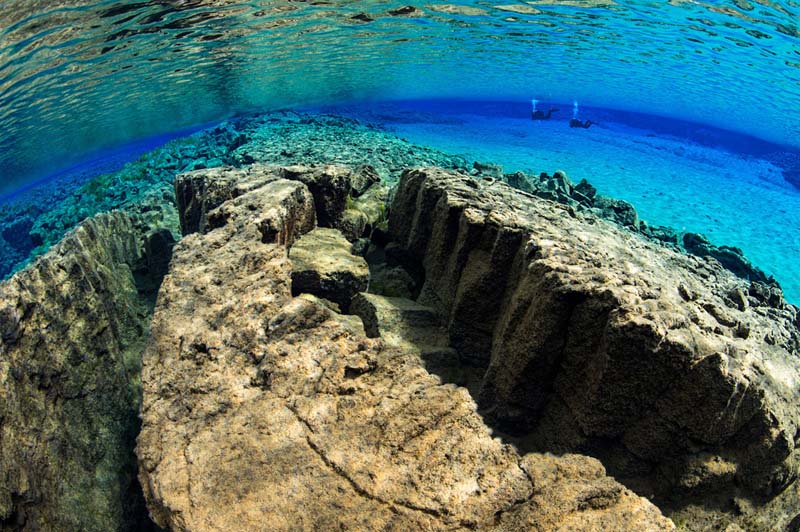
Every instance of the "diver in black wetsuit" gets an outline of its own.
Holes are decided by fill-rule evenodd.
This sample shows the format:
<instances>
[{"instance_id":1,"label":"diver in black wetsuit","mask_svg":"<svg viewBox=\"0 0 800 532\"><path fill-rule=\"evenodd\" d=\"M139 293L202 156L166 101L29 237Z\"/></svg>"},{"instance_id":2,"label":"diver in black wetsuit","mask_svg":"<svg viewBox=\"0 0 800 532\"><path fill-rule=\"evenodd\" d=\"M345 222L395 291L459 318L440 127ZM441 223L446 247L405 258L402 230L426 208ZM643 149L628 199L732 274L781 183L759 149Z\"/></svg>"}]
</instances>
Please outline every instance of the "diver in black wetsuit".
<instances>
[{"instance_id":1,"label":"diver in black wetsuit","mask_svg":"<svg viewBox=\"0 0 800 532\"><path fill-rule=\"evenodd\" d=\"M591 120L587 120L584 122L576 118L572 118L569 123L570 128L582 128L587 129L594 124Z\"/></svg>"},{"instance_id":2,"label":"diver in black wetsuit","mask_svg":"<svg viewBox=\"0 0 800 532\"><path fill-rule=\"evenodd\" d=\"M569 128L580 128L587 129L594 124L591 120L582 121L577 118L579 108L578 106L578 102L574 100L573 109L573 115L569 122Z\"/></svg>"},{"instance_id":3,"label":"diver in black wetsuit","mask_svg":"<svg viewBox=\"0 0 800 532\"><path fill-rule=\"evenodd\" d=\"M551 118L553 112L557 112L558 109L551 108L546 113L540 110L536 110L532 111L531 116L531 120L547 120Z\"/></svg>"}]
</instances>

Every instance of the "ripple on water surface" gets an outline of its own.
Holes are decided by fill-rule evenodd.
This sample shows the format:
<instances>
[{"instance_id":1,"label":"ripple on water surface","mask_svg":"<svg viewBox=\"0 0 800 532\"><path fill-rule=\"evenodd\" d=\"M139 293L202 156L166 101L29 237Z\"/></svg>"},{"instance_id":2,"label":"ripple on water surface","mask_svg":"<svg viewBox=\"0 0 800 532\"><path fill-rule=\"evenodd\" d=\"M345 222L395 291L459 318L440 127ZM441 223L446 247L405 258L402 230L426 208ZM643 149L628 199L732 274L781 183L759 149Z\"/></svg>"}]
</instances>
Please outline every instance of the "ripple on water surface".
<instances>
[{"instance_id":1,"label":"ripple on water surface","mask_svg":"<svg viewBox=\"0 0 800 532\"><path fill-rule=\"evenodd\" d=\"M528 98L533 95L564 101L574 99L603 106L669 114L749 132L779 142L796 143L800 135L797 120L789 111L800 103L800 51L795 2L763 1L710 2L621 0L423 3L351 1L332 4L323 2L203 0L130 2L74 0L0 0L0 173L4 178L0 187L13 187L79 160L84 152L224 117L238 111L347 100L434 97Z\"/></svg>"}]
</instances>

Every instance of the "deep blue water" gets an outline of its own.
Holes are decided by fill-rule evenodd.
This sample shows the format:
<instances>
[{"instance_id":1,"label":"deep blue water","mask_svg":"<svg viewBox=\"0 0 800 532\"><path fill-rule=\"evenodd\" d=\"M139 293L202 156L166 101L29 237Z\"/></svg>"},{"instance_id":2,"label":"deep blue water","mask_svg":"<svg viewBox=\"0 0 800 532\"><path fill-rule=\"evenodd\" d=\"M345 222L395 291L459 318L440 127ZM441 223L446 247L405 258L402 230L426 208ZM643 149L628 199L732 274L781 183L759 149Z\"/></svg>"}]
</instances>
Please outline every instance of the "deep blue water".
<instances>
[{"instance_id":1,"label":"deep blue water","mask_svg":"<svg viewBox=\"0 0 800 532\"><path fill-rule=\"evenodd\" d=\"M442 101L413 101L327 107L320 111L341 113L377 123L410 142L430 146L452 154L462 155L464 159L500 163L508 173L519 170L534 174L563 170L576 182L586 178L603 194L631 201L642 218L652 225L667 225L681 232L705 233L716 245L737 246L760 268L780 281L789 302L800 302L800 190L795 183L799 150L742 134L684 120L579 105L578 117L596 122L590 129L572 129L567 124L573 113L573 102L545 102L538 104L559 109L550 121L530 121L530 102Z\"/></svg>"},{"instance_id":2,"label":"deep blue water","mask_svg":"<svg viewBox=\"0 0 800 532\"><path fill-rule=\"evenodd\" d=\"M213 124L206 124L141 139L120 145L97 150L86 154L77 163L65 168L60 168L53 173L11 189L7 189L6 193L0 195L0 204L26 200L26 195L32 192L38 193L50 186L63 185L69 188L77 186L96 176L117 171L124 167L128 163L135 160L140 156L162 146L170 140L187 136Z\"/></svg>"}]
</instances>

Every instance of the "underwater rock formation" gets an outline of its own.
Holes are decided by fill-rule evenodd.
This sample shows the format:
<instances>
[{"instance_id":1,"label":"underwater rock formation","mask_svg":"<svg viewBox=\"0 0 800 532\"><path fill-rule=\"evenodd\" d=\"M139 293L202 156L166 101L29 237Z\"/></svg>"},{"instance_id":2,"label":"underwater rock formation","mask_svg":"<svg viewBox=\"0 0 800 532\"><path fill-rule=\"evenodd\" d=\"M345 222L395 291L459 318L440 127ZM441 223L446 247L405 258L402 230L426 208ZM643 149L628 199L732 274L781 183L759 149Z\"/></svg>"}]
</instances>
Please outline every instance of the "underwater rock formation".
<instances>
[{"instance_id":1,"label":"underwater rock formation","mask_svg":"<svg viewBox=\"0 0 800 532\"><path fill-rule=\"evenodd\" d=\"M140 366L150 315L146 285L157 285L157 280L150 280L144 250L144 236L137 226L139 222L127 213L115 212L86 220L44 256L0 285L0 531L43 530L103 532L150 530L150 524L136 480L136 463L132 448L139 428ZM168 245L159 247L160 253L169 254Z\"/></svg>"},{"instance_id":2,"label":"underwater rock formation","mask_svg":"<svg viewBox=\"0 0 800 532\"><path fill-rule=\"evenodd\" d=\"M318 213L306 184L274 174L259 185L209 210L183 209L184 217L210 221L178 243L155 310L151 340L144 355L142 428L137 447L142 485L155 522L174 531L237 530L558 530L670 530L675 527L651 504L608 477L598 460L579 455L519 454L490 435L466 389L444 384L427 372L417 353L365 337L363 329L316 297L292 296L292 267L286 248L312 230L307 221ZM193 173L195 197L184 197L183 205L210 206L217 202L201 196L217 188ZM264 239L266 223L279 238ZM217 217L215 212L235 212L237 216ZM208 173L211 182L220 174Z\"/></svg>"},{"instance_id":3,"label":"underwater rock formation","mask_svg":"<svg viewBox=\"0 0 800 532\"><path fill-rule=\"evenodd\" d=\"M687 233L683 235L683 243L684 249L688 252L701 257L709 256L715 258L726 268L738 276L750 280L778 287L778 285L774 278L769 278L759 269L754 267L745 257L741 249L735 247L723 246L718 247L711 244L704 235L692 233Z\"/></svg>"},{"instance_id":4,"label":"underwater rock formation","mask_svg":"<svg viewBox=\"0 0 800 532\"><path fill-rule=\"evenodd\" d=\"M463 364L486 369L478 401L490 424L515 437L524 448L562 452L587 452L601 458L614 475L644 494L655 494L661 501L730 500L734 497L762 502L779 494L796 480L800 455L796 447L800 424L800 382L798 310L779 299L766 299L752 295L754 286L728 273L718 262L682 254L652 243L590 215L519 192L493 179L476 180L459 174L432 168L404 172L395 195L389 222L391 235L400 246L413 254L425 269L425 281L419 301L436 309L445 320L452 346L458 350ZM780 527L793 517L784 510Z\"/></svg>"},{"instance_id":5,"label":"underwater rock formation","mask_svg":"<svg viewBox=\"0 0 800 532\"><path fill-rule=\"evenodd\" d=\"M724 246L713 246L703 234L686 233L682 239L677 231L669 227L648 225L645 221L639 219L636 209L626 201L597 194L597 189L584 179L576 185L561 171L556 171L552 176L544 172L536 177L529 176L522 172L502 175L502 179L512 187L545 199L553 200L582 212L590 211L600 217L640 234L653 241L669 247L702 257L710 256L719 261L721 265L741 278L750 281L756 281L767 285L778 292L777 297L783 297L779 284L747 259L739 248ZM475 162L476 176L495 177L494 174L481 172L481 168L489 165Z\"/></svg>"},{"instance_id":6,"label":"underwater rock formation","mask_svg":"<svg viewBox=\"0 0 800 532\"><path fill-rule=\"evenodd\" d=\"M139 475L152 518L171 530L397 529L463 530L672 530L672 524L643 496L652 497L689 530L704 530L704 524L783 532L796 518L800 500L798 469L798 310L784 302L777 287L735 278L714 259L680 254L599 218L590 206L599 197L587 182L575 185L558 173L545 188L553 202L517 191L494 179L478 179L437 168L407 170L393 194L362 170L333 165L198 168L175 179L177 213L159 186L125 211L90 219L34 264L0 287L0 530L146 530L149 525L137 495L131 451L138 425L139 363L144 348L142 430L138 440ZM178 215L185 238L174 244ZM153 305L152 338L144 344ZM606 468L628 487L606 475Z\"/></svg>"}]
</instances>

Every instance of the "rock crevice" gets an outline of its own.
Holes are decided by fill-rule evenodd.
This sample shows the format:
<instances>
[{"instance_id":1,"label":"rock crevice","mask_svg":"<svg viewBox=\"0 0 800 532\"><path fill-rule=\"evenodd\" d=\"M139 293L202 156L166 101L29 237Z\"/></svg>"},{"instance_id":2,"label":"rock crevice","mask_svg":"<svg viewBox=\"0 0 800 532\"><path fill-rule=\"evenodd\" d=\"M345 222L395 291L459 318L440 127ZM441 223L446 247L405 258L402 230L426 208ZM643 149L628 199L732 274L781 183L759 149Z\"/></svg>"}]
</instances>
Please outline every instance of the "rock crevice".
<instances>
[{"instance_id":1,"label":"rock crevice","mask_svg":"<svg viewBox=\"0 0 800 532\"><path fill-rule=\"evenodd\" d=\"M428 372L419 352L382 339L367 339L359 319L337 313L339 305L305 294L293 296L292 249L316 231L296 223L293 238L265 244L252 229L271 207L264 205L252 212L236 201L242 196L213 207L236 214L184 238L178 245L161 290L152 327L153 335L144 357L143 429L138 442L142 483L155 521L174 530L378 530L510 530L572 526L584 530L670 530L672 525L650 504L606 477L598 462L585 457L519 456L513 448L491 437L466 389L444 384ZM586 491L604 494L605 505L584 504ZM205 345L203 356L184 357L189 345ZM184 450L192 441L192 474L189 478ZM318 207L300 201L297 213L319 212Z\"/></svg>"},{"instance_id":2,"label":"rock crevice","mask_svg":"<svg viewBox=\"0 0 800 532\"><path fill-rule=\"evenodd\" d=\"M139 428L138 411L141 398L140 365L154 297L161 275L156 259L169 261L170 244L150 249L135 213L115 212L86 220L41 258L0 285L0 313L2 324L0 351L0 530L124 531L152 529L136 479L134 440Z\"/></svg>"},{"instance_id":3,"label":"rock crevice","mask_svg":"<svg viewBox=\"0 0 800 532\"><path fill-rule=\"evenodd\" d=\"M463 363L485 368L478 395L481 411L493 427L499 428L525 449L589 452L601 458L616 475L645 494L654 493L665 503L744 497L759 501L778 496L796 479L799 460L794 441L800 418L798 411L797 309L777 298L759 297L759 284L734 277L716 262L689 256L652 244L586 213L520 193L493 179L477 179L430 167L404 172L392 204L389 227L392 239L421 263L426 271L420 299L436 306ZM472 354L461 346L484 346Z\"/></svg>"}]
</instances>

